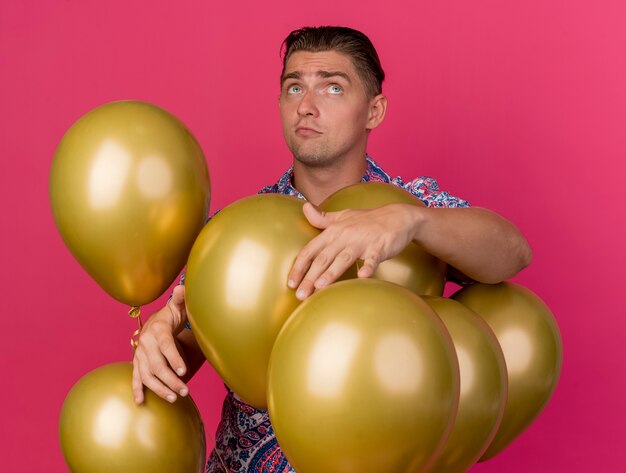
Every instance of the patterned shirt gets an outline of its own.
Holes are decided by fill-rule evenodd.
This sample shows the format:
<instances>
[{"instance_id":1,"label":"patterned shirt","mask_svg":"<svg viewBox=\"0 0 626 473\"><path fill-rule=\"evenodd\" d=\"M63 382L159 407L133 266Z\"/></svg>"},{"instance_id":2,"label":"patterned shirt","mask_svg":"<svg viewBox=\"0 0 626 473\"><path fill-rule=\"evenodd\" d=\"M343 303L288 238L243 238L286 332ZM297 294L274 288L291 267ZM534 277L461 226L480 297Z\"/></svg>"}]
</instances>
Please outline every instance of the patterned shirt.
<instances>
[{"instance_id":1,"label":"patterned shirt","mask_svg":"<svg viewBox=\"0 0 626 473\"><path fill-rule=\"evenodd\" d=\"M267 411L260 410L245 403L227 387L228 392L223 404L222 417L216 435L216 447L210 455L206 468L206 473L278 473L295 472L282 452L277 442ZM390 177L371 157L367 156L367 167L361 182L384 182L403 188L421 200L428 207L450 208L455 207L469 207L469 203L440 190L435 179L428 177L421 177L405 183L400 177ZM270 193L292 195L304 200L305 198L293 185L293 165L280 178L276 184L262 188L259 194Z\"/></svg>"}]
</instances>

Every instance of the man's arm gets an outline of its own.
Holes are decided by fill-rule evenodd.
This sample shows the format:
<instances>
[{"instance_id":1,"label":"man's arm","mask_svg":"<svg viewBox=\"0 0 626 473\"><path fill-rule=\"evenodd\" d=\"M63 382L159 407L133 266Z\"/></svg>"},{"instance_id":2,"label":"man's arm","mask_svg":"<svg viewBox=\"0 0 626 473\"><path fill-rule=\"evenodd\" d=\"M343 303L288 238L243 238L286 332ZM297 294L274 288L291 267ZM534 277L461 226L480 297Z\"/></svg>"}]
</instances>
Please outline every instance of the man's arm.
<instances>
[{"instance_id":1,"label":"man's arm","mask_svg":"<svg viewBox=\"0 0 626 473\"><path fill-rule=\"evenodd\" d=\"M177 286L174 290L172 297L165 306L150 317L143 328L133 359L133 395L136 403L141 404L144 399L143 389L144 385L153 391L159 396L171 402L176 400L177 395L186 396L189 391L185 383L197 372L204 362L205 358L195 339L191 330L186 330L187 317L185 309L185 286Z\"/></svg>"},{"instance_id":2,"label":"man's arm","mask_svg":"<svg viewBox=\"0 0 626 473\"><path fill-rule=\"evenodd\" d=\"M380 263L397 255L412 241L423 247L425 251L439 258L470 278L479 282L495 283L511 277L530 264L532 253L527 241L513 224L504 218L488 210L479 208L428 208L404 204L393 204L370 210L346 210L338 212L322 213L308 203L304 206L305 215L311 224L324 231L301 250L289 276L288 286L297 289L297 297L303 300L316 289L320 289L333 282L358 259L364 262L358 273L358 277L370 277Z\"/></svg>"}]
</instances>

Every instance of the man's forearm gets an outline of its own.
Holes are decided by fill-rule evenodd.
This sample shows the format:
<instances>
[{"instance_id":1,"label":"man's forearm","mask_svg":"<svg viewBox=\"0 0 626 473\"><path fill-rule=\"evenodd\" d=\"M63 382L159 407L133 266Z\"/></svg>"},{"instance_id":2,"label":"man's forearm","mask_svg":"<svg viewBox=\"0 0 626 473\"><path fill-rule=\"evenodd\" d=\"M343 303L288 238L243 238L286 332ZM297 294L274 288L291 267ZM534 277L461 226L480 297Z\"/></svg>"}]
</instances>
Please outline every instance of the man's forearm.
<instances>
[{"instance_id":1,"label":"man's forearm","mask_svg":"<svg viewBox=\"0 0 626 473\"><path fill-rule=\"evenodd\" d=\"M496 283L511 277L530 264L532 257L532 252L526 240L516 227L506 219L488 210L480 208L427 208L415 207L414 218L415 228L414 241L420 245L428 252L444 261L470 278L482 283Z\"/></svg>"}]
</instances>

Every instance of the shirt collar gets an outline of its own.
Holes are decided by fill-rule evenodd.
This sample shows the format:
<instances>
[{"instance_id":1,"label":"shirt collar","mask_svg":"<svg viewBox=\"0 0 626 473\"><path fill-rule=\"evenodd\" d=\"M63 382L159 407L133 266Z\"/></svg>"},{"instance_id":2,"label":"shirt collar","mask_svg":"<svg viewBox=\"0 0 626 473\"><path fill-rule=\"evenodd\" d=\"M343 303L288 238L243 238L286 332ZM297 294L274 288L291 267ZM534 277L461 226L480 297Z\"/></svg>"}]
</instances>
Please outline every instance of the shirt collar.
<instances>
[{"instance_id":1,"label":"shirt collar","mask_svg":"<svg viewBox=\"0 0 626 473\"><path fill-rule=\"evenodd\" d=\"M391 180L390 176L380 167L372 157L366 154L366 170L360 182L384 182L389 183ZM276 185L277 192L281 194L292 195L302 199L306 198L294 187L293 182L294 173L292 165L279 179Z\"/></svg>"}]
</instances>

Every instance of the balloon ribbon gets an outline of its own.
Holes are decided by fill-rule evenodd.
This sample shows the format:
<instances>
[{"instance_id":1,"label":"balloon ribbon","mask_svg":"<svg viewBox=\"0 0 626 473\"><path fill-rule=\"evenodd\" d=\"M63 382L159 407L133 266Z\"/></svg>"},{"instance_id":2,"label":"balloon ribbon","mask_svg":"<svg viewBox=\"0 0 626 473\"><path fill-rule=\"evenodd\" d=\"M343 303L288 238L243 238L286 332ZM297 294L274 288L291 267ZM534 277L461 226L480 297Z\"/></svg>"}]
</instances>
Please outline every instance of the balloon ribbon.
<instances>
[{"instance_id":1,"label":"balloon ribbon","mask_svg":"<svg viewBox=\"0 0 626 473\"><path fill-rule=\"evenodd\" d=\"M138 329L134 331L131 337L130 344L134 351L137 347L139 338L143 328L141 317L141 311L140 307L134 306L129 310L128 315L132 318L137 319L138 323Z\"/></svg>"}]
</instances>

